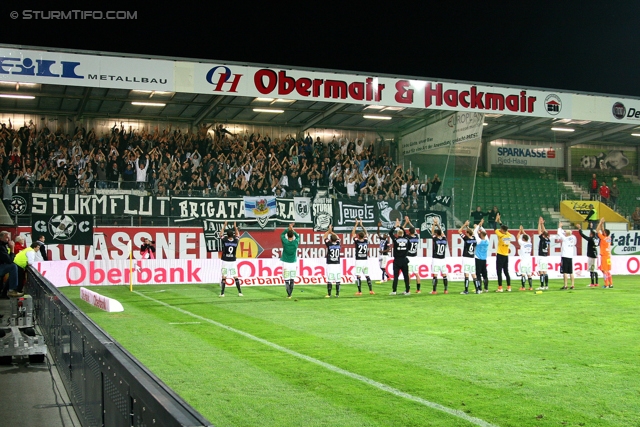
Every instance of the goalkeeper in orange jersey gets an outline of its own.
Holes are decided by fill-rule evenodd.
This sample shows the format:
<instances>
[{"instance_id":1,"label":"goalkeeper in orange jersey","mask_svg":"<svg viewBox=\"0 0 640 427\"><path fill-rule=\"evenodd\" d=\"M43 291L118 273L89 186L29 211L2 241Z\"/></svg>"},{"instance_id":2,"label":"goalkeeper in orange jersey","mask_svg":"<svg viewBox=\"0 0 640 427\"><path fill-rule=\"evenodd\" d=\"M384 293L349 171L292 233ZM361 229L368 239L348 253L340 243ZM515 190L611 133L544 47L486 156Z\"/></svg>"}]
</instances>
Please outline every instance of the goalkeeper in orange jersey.
<instances>
[{"instance_id":1,"label":"goalkeeper in orange jersey","mask_svg":"<svg viewBox=\"0 0 640 427\"><path fill-rule=\"evenodd\" d=\"M600 255L601 259L600 268L603 274L604 280L604 288L613 288L613 285L611 273L611 242L610 231L604 228L604 218L601 218L596 229L596 231L600 240Z\"/></svg>"}]
</instances>

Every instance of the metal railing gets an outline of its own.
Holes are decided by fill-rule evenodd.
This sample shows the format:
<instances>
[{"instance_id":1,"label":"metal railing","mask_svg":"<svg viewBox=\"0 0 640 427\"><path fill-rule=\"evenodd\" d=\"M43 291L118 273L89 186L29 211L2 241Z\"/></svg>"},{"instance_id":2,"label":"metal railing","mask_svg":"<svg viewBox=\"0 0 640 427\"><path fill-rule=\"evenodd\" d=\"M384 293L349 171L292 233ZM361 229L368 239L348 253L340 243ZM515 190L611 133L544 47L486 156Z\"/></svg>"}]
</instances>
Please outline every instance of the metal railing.
<instances>
[{"instance_id":1,"label":"metal railing","mask_svg":"<svg viewBox=\"0 0 640 427\"><path fill-rule=\"evenodd\" d=\"M212 426L209 422L160 380L89 318L35 269L28 267L28 289L34 300L34 317L48 346L49 354L54 360L77 415L83 427L180 426Z\"/></svg>"}]
</instances>

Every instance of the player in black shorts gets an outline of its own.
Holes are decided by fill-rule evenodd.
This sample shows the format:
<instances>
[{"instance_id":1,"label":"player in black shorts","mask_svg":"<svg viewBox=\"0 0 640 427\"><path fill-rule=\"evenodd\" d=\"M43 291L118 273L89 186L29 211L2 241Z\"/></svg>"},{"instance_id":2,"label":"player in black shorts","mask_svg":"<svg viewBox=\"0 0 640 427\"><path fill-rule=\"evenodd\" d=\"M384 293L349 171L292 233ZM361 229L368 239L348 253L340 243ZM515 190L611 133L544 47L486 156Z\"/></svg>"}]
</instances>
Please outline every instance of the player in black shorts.
<instances>
[{"instance_id":1,"label":"player in black shorts","mask_svg":"<svg viewBox=\"0 0 640 427\"><path fill-rule=\"evenodd\" d=\"M362 295L361 288L361 276L364 275L371 295L375 294L372 289L372 284L368 268L368 235L366 229L363 225L361 219L357 219L352 230L351 237L355 246L355 272L357 283L358 292L355 294L358 296ZM360 232L356 233L358 222L362 230Z\"/></svg>"},{"instance_id":2,"label":"player in black shorts","mask_svg":"<svg viewBox=\"0 0 640 427\"><path fill-rule=\"evenodd\" d=\"M336 288L336 297L339 297L340 285L340 273L341 247L341 243L337 235L333 231L332 225L330 225L327 232L324 234L323 239L327 248L326 258L327 268L327 293L326 298L330 298L332 290L332 282L335 282Z\"/></svg>"},{"instance_id":3,"label":"player in black shorts","mask_svg":"<svg viewBox=\"0 0 640 427\"><path fill-rule=\"evenodd\" d=\"M539 238L538 257L538 272L540 280L540 287L536 290L548 290L548 284L549 280L548 275L548 260L550 245L550 236L544 225L544 219L539 216L538 232Z\"/></svg>"},{"instance_id":4,"label":"player in black shorts","mask_svg":"<svg viewBox=\"0 0 640 427\"><path fill-rule=\"evenodd\" d=\"M481 293L481 288L477 279L476 273L475 250L477 243L474 233L469 227L469 221L466 221L460 228L458 231L464 243L462 258L462 262L464 277L464 290L462 294L469 294L469 288L470 274L472 277L476 293ZM479 222L479 223L483 221L482 217Z\"/></svg>"},{"instance_id":5,"label":"player in black shorts","mask_svg":"<svg viewBox=\"0 0 640 427\"><path fill-rule=\"evenodd\" d=\"M400 272L402 272L405 283L405 291L402 295L410 295L410 281L408 265L409 264L407 256L410 244L408 238L404 236L404 232L400 227L399 219L396 219L396 223L391 236L393 243L393 253L394 257L393 266L393 272L394 276L391 295L396 295L399 276Z\"/></svg>"},{"instance_id":6,"label":"player in black shorts","mask_svg":"<svg viewBox=\"0 0 640 427\"><path fill-rule=\"evenodd\" d=\"M434 219L431 231L432 234L433 248L432 270L433 286L432 294L437 294L438 274L441 274L443 278L444 288L444 293L448 295L448 279L447 277L448 271L445 260L447 247L447 239L442 230L438 224L438 220Z\"/></svg>"},{"instance_id":7,"label":"player in black shorts","mask_svg":"<svg viewBox=\"0 0 640 427\"><path fill-rule=\"evenodd\" d=\"M381 222L378 222L377 226L377 235L379 239L379 265L382 272L381 281L378 282L378 284L385 282L388 276L386 272L386 267L389 257L391 253L392 243L390 238L388 234L381 234L380 232Z\"/></svg>"},{"instance_id":8,"label":"player in black shorts","mask_svg":"<svg viewBox=\"0 0 640 427\"><path fill-rule=\"evenodd\" d=\"M405 216L405 222L403 226L406 230L407 237L409 240L409 249L407 255L409 258L413 258L417 257L420 243L420 237L415 228L411 222L408 216ZM414 274L416 281L416 293L421 293L421 286L419 272L419 265L415 261L409 263L409 275ZM409 228L407 230L406 228L408 224Z\"/></svg>"},{"instance_id":9,"label":"player in black shorts","mask_svg":"<svg viewBox=\"0 0 640 427\"><path fill-rule=\"evenodd\" d=\"M226 230L226 237L224 234L227 227L227 222L225 222L222 229L220 231L220 238L222 242L222 271L221 290L220 297L224 297L227 278L231 278L235 280L235 284L238 291L238 296L244 296L241 292L241 287L236 264L236 253L239 241L239 232L235 222L234 223L234 230Z\"/></svg>"}]
</instances>

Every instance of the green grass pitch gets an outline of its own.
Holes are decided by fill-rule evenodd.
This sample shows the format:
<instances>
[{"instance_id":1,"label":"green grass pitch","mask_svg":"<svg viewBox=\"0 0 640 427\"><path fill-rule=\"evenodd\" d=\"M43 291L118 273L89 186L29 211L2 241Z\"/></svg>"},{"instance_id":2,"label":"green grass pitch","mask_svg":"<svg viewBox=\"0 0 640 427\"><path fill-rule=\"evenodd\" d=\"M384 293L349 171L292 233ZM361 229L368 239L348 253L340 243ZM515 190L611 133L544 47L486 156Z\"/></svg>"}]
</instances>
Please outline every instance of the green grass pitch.
<instances>
[{"instance_id":1,"label":"green grass pitch","mask_svg":"<svg viewBox=\"0 0 640 427\"><path fill-rule=\"evenodd\" d=\"M245 287L241 299L234 287L227 287L226 298L219 298L219 285L138 286L130 293L128 286L91 288L123 303L124 313L105 313L80 300L77 287L62 288L63 292L120 343L216 426L501 426L640 426L640 288L637 277L614 277L615 289L589 288L585 279L577 279L575 291L560 291L561 281L551 281L549 292L518 292L519 281L512 292L460 295L462 283L452 283L449 295L444 295L441 279L437 295L429 295L431 281L423 281L423 294L389 296L390 284L374 285L375 295L355 296L356 286L342 286L340 298L325 299L325 286L296 286L293 299L286 299L284 287Z\"/></svg>"}]
</instances>

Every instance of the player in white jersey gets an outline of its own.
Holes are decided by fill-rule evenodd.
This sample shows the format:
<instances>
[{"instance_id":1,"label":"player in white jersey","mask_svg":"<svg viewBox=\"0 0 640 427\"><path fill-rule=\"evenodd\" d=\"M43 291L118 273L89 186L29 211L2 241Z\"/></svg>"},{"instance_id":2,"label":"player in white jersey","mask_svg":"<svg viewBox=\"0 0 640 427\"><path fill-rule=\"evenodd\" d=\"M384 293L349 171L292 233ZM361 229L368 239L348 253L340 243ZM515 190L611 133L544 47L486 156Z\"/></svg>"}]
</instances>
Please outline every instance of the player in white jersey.
<instances>
[{"instance_id":1,"label":"player in white jersey","mask_svg":"<svg viewBox=\"0 0 640 427\"><path fill-rule=\"evenodd\" d=\"M572 235L571 231L567 230L568 231L563 230L561 221L557 231L556 240L562 242L561 247L561 272L564 278L564 286L560 289L566 290L568 277L570 276L571 280L571 285L570 290L575 288L573 268L573 258L575 253L575 249L577 241L576 237Z\"/></svg>"},{"instance_id":2,"label":"player in white jersey","mask_svg":"<svg viewBox=\"0 0 640 427\"><path fill-rule=\"evenodd\" d=\"M525 233L522 225L520 225L519 231L517 236L517 240L520 248L520 253L519 274L520 274L522 283L520 291L526 290L525 284L528 280L529 290L533 290L532 285L532 277L533 273L532 262L532 253L533 245L530 236Z\"/></svg>"}]
</instances>

